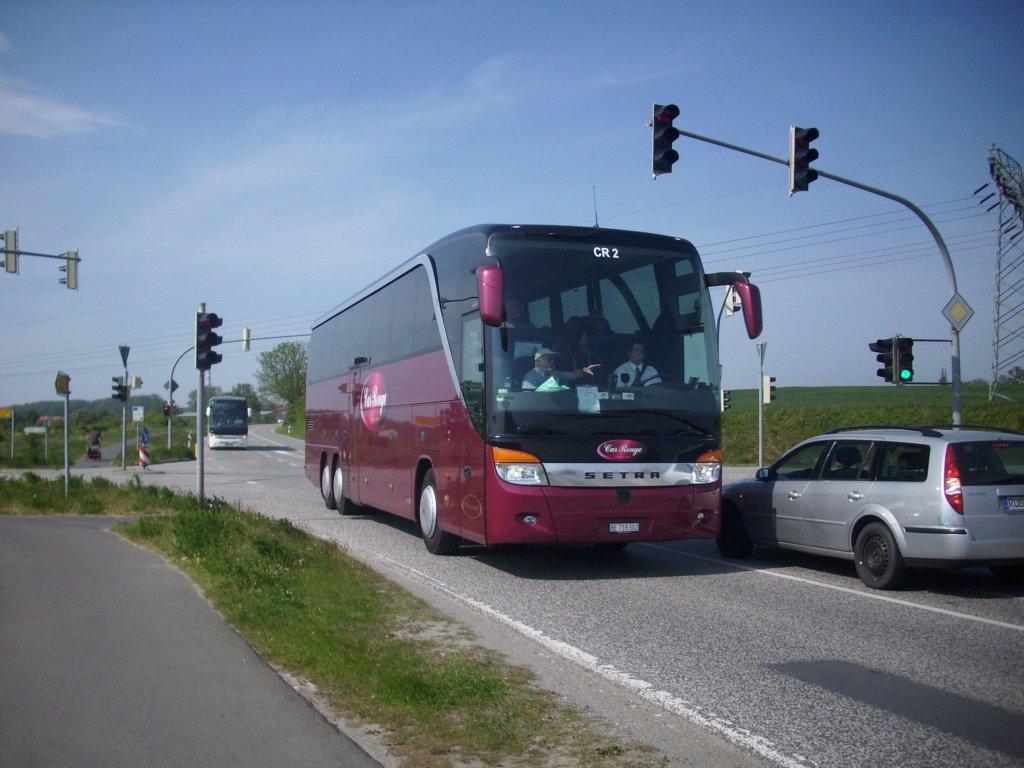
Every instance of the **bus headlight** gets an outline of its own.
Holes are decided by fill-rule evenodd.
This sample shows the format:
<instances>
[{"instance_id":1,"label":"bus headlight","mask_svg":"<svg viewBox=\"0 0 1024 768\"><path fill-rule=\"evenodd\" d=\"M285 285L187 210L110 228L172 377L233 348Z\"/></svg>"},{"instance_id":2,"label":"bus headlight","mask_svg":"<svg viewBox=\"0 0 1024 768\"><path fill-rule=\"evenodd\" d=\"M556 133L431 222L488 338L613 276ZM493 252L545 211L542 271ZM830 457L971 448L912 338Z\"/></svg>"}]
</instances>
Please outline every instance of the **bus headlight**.
<instances>
[{"instance_id":1,"label":"bus headlight","mask_svg":"<svg viewBox=\"0 0 1024 768\"><path fill-rule=\"evenodd\" d=\"M708 451L699 456L693 466L693 484L708 484L717 482L721 478L722 456L722 451L716 450Z\"/></svg>"},{"instance_id":2,"label":"bus headlight","mask_svg":"<svg viewBox=\"0 0 1024 768\"><path fill-rule=\"evenodd\" d=\"M539 486L548 484L547 476L539 459L531 454L522 451L500 448L492 448L495 468L500 479L513 484Z\"/></svg>"}]
</instances>

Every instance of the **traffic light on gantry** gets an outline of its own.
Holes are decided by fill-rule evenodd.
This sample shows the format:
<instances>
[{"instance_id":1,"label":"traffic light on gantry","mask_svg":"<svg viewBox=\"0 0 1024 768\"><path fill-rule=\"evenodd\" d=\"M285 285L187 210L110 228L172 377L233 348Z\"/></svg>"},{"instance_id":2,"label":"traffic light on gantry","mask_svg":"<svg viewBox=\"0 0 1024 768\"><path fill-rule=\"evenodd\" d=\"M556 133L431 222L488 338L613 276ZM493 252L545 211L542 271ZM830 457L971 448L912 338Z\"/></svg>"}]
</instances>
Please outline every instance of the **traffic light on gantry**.
<instances>
[{"instance_id":1,"label":"traffic light on gantry","mask_svg":"<svg viewBox=\"0 0 1024 768\"><path fill-rule=\"evenodd\" d=\"M4 242L4 267L6 272L16 274L19 272L19 263L18 258L19 254L18 229L12 230L5 230L3 234Z\"/></svg>"},{"instance_id":2,"label":"traffic light on gantry","mask_svg":"<svg viewBox=\"0 0 1024 768\"><path fill-rule=\"evenodd\" d=\"M196 330L195 353L196 369L202 371L209 370L213 365L222 361L222 356L212 348L222 343L223 338L212 330L219 327L224 323L215 313L199 312L196 316Z\"/></svg>"},{"instance_id":3,"label":"traffic light on gantry","mask_svg":"<svg viewBox=\"0 0 1024 768\"><path fill-rule=\"evenodd\" d=\"M895 359L897 375L896 383L909 383L913 381L914 375L914 357L913 353L914 339L898 336L896 336L894 345L896 349Z\"/></svg>"},{"instance_id":4,"label":"traffic light on gantry","mask_svg":"<svg viewBox=\"0 0 1024 768\"><path fill-rule=\"evenodd\" d=\"M78 290L78 265L79 259L77 250L72 250L65 253L64 257L67 262L59 267L59 271L66 274L60 279L60 283L64 284L69 289Z\"/></svg>"},{"instance_id":5,"label":"traffic light on gantry","mask_svg":"<svg viewBox=\"0 0 1024 768\"><path fill-rule=\"evenodd\" d=\"M895 338L888 338L886 339L879 339L869 345L870 350L877 353L876 361L882 364L882 368L877 369L876 374L888 383L897 383L898 380L895 371L896 366L895 355Z\"/></svg>"},{"instance_id":6,"label":"traffic light on gantry","mask_svg":"<svg viewBox=\"0 0 1024 768\"><path fill-rule=\"evenodd\" d=\"M112 387L113 393L110 398L124 402L127 402L127 393L128 389L127 385L124 381L123 377L112 377L113 384Z\"/></svg>"},{"instance_id":7,"label":"traffic light on gantry","mask_svg":"<svg viewBox=\"0 0 1024 768\"><path fill-rule=\"evenodd\" d=\"M810 167L810 163L818 159L819 155L818 151L810 147L810 143L819 137L819 131L815 128L802 128L795 126L791 126L789 167L790 171L790 196L799 191L807 191L811 182L818 178L818 173Z\"/></svg>"},{"instance_id":8,"label":"traffic light on gantry","mask_svg":"<svg viewBox=\"0 0 1024 768\"><path fill-rule=\"evenodd\" d=\"M672 166L679 158L678 152L673 149L672 144L680 135L678 130L673 125L673 120L680 115L679 109L675 104L663 105L654 104L652 124L653 131L652 171L654 179L660 174L672 172Z\"/></svg>"}]
</instances>

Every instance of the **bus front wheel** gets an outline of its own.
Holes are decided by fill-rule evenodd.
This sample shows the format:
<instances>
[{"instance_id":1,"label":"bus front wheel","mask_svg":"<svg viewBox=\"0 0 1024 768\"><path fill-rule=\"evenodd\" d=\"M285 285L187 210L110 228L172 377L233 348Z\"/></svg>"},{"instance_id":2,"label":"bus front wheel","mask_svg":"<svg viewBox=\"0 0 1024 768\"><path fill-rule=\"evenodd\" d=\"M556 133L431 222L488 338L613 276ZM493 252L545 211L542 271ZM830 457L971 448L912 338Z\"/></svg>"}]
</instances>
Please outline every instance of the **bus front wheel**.
<instances>
[{"instance_id":1,"label":"bus front wheel","mask_svg":"<svg viewBox=\"0 0 1024 768\"><path fill-rule=\"evenodd\" d=\"M453 535L442 530L440 526L435 476L432 470L428 470L424 477L419 497L417 520L425 544L429 552L438 555L452 554L459 546L459 537Z\"/></svg>"}]
</instances>

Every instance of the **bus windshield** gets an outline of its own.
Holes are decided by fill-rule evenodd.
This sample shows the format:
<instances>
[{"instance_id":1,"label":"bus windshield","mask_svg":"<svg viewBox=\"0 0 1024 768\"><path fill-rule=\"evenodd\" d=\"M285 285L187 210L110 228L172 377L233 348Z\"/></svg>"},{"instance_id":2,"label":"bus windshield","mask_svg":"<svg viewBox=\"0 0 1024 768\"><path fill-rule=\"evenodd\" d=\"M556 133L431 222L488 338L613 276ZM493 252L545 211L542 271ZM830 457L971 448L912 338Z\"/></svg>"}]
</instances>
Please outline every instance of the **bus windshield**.
<instances>
[{"instance_id":1,"label":"bus windshield","mask_svg":"<svg viewBox=\"0 0 1024 768\"><path fill-rule=\"evenodd\" d=\"M673 435L713 436L720 428L719 369L713 312L698 255L687 241L664 238L651 239L634 233L616 233L608 240L494 235L489 248L502 267L505 283L505 324L485 329L488 378L487 431L492 435L608 436Z\"/></svg>"},{"instance_id":2,"label":"bus windshield","mask_svg":"<svg viewBox=\"0 0 1024 768\"><path fill-rule=\"evenodd\" d=\"M209 403L209 431L214 434L227 435L247 435L248 411L247 401L242 398L223 398L217 397L211 399Z\"/></svg>"}]
</instances>

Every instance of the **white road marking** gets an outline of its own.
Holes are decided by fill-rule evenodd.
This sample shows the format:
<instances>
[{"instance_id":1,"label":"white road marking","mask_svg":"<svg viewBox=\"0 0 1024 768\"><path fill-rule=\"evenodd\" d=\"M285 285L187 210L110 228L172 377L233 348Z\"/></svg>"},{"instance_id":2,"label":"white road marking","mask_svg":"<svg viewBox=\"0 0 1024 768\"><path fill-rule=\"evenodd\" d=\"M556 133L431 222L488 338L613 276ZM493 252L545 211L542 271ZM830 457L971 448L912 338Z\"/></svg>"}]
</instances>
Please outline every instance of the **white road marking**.
<instances>
[{"instance_id":1,"label":"white road marking","mask_svg":"<svg viewBox=\"0 0 1024 768\"><path fill-rule=\"evenodd\" d=\"M762 575L785 579L869 599L890 603L960 619L991 625L1024 633L1024 625L985 618L943 608L925 605L883 594L873 590L867 592L837 585L832 585L810 579L738 563L733 561L684 552L655 544L646 545L675 555L692 558L720 565L724 564L738 569L752 571Z\"/></svg>"}]
</instances>

